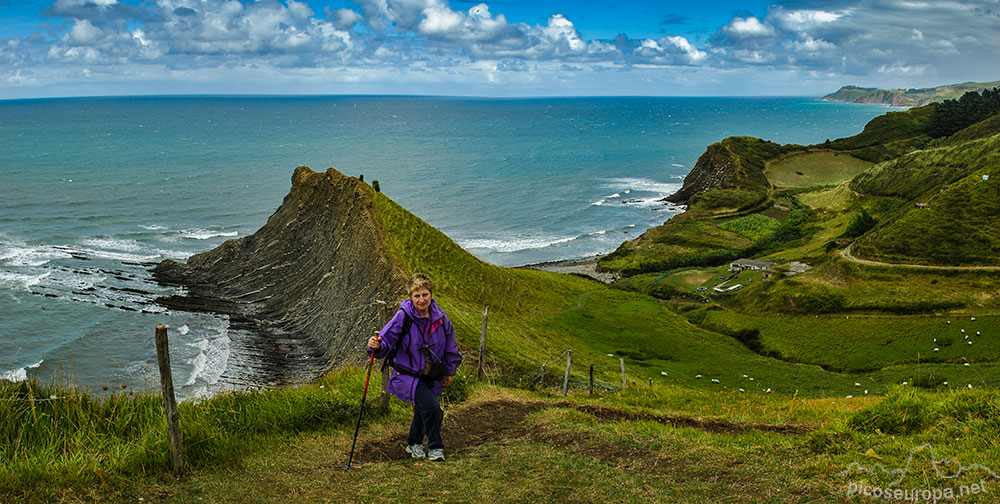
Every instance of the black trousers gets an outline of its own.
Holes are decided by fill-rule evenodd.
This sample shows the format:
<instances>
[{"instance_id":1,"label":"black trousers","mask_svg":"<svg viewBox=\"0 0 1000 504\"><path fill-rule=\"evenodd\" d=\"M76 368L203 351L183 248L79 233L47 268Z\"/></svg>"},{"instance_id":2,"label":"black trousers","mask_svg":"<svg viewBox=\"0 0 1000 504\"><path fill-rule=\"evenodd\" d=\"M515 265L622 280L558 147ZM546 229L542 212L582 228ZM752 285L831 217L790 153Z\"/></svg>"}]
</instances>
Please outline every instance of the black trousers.
<instances>
[{"instance_id":1,"label":"black trousers","mask_svg":"<svg viewBox=\"0 0 1000 504\"><path fill-rule=\"evenodd\" d=\"M441 431L443 412L437 397L433 393L429 382L421 379L417 385L414 400L414 413L407 439L407 445L422 444L425 434L428 440L428 449L430 450L444 447Z\"/></svg>"}]
</instances>

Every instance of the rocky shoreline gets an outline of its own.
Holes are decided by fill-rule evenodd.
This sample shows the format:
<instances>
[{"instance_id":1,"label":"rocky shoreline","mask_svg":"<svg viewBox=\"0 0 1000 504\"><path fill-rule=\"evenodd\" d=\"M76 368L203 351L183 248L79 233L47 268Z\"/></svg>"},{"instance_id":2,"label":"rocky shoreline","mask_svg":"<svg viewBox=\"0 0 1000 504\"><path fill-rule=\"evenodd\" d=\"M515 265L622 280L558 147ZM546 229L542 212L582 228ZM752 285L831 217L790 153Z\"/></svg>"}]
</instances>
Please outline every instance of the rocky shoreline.
<instances>
[{"instance_id":1,"label":"rocky shoreline","mask_svg":"<svg viewBox=\"0 0 1000 504\"><path fill-rule=\"evenodd\" d=\"M617 273L600 271L598 261L601 256L594 256L589 258L551 261L520 266L520 268L527 269L533 269L565 274L575 274L590 277L603 283L610 284L618 280L619 276Z\"/></svg>"}]
</instances>

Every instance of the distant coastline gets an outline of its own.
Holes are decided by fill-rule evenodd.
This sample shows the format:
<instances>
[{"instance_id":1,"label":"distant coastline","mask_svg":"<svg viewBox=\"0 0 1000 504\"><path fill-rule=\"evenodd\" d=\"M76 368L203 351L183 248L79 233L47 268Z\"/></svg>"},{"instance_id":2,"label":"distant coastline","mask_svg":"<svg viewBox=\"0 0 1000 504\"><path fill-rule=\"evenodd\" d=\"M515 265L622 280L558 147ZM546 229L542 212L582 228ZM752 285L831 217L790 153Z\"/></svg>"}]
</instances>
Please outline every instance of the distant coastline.
<instances>
[{"instance_id":1,"label":"distant coastline","mask_svg":"<svg viewBox=\"0 0 1000 504\"><path fill-rule=\"evenodd\" d=\"M951 99L957 99L967 92L979 92L983 90L1000 86L1000 81L992 81L990 82L970 82L946 85L930 88L886 89L862 87L850 85L844 86L835 92L821 97L822 100L839 101L862 104L879 104L900 107L916 107Z\"/></svg>"}]
</instances>

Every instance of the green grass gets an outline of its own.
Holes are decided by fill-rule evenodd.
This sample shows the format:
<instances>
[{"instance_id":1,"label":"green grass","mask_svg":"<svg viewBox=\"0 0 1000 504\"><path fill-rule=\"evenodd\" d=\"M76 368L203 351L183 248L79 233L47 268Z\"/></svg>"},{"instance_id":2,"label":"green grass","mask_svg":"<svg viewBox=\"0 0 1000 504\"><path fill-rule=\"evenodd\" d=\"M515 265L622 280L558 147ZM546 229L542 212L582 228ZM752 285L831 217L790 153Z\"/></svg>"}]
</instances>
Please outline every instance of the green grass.
<instances>
[{"instance_id":1,"label":"green grass","mask_svg":"<svg viewBox=\"0 0 1000 504\"><path fill-rule=\"evenodd\" d=\"M981 370L963 367L964 361L975 364L1000 360L1000 316L978 316L974 323L969 317L943 316L891 316L855 315L758 316L715 309L707 314L702 325L727 332L743 329L758 329L764 347L777 351L788 360L819 365L829 369L853 372L865 372L904 364L929 363L945 363L955 379L973 380L978 384L1000 385L1000 377L983 374ZM963 334L969 335L974 345L967 345ZM975 336L978 330L983 336Z\"/></svg>"},{"instance_id":2,"label":"green grass","mask_svg":"<svg viewBox=\"0 0 1000 504\"><path fill-rule=\"evenodd\" d=\"M1000 134L989 138L968 142L958 146L941 148L911 154L897 161L879 166L855 180L852 187L869 193L900 196L913 202L902 215L862 237L855 248L858 255L887 262L950 265L995 265L1000 264L1000 161ZM982 175L993 175L989 181L982 180ZM926 208L917 208L915 202L926 204Z\"/></svg>"},{"instance_id":3,"label":"green grass","mask_svg":"<svg viewBox=\"0 0 1000 504\"><path fill-rule=\"evenodd\" d=\"M852 206L853 201L857 199L857 195L848 188L846 184L842 184L835 187L821 189L798 194L797 199L807 206L814 209L822 209L834 211L840 211L845 210Z\"/></svg>"},{"instance_id":4,"label":"green grass","mask_svg":"<svg viewBox=\"0 0 1000 504\"><path fill-rule=\"evenodd\" d=\"M919 148L931 141L925 133L935 105L928 105L899 112L891 112L872 119L858 135L836 140L832 142L816 145L818 147L851 152L855 157L871 162L880 162Z\"/></svg>"},{"instance_id":5,"label":"green grass","mask_svg":"<svg viewBox=\"0 0 1000 504\"><path fill-rule=\"evenodd\" d=\"M780 226L780 222L772 218L759 214L752 214L723 221L717 224L718 228L736 233L752 241L756 241L771 234Z\"/></svg>"},{"instance_id":6,"label":"green grass","mask_svg":"<svg viewBox=\"0 0 1000 504\"><path fill-rule=\"evenodd\" d=\"M157 395L119 393L97 398L73 390L27 382L15 383L0 381L0 470L0 495L48 501L68 492L84 492L97 484L120 488L139 482L155 480L169 471L170 467L166 422L161 398ZM349 424L356 414L363 378L356 370L344 370L325 377L316 384L292 389L280 388L257 392L229 392L197 403L186 402L179 405L185 464L191 471L239 466L246 457L289 436ZM372 408L372 414L378 416L387 412Z\"/></svg>"},{"instance_id":7,"label":"green grass","mask_svg":"<svg viewBox=\"0 0 1000 504\"><path fill-rule=\"evenodd\" d=\"M771 184L777 187L790 187L797 188L815 186L824 186L840 184L849 180L871 167L872 163L839 152L823 151L810 151L790 155L782 157L769 163L765 172Z\"/></svg>"},{"instance_id":8,"label":"green grass","mask_svg":"<svg viewBox=\"0 0 1000 504\"><path fill-rule=\"evenodd\" d=\"M487 386L477 389L469 403L447 409L446 417L491 401L542 404L541 408L520 420L510 432L489 436L439 464L404 459L356 463L357 471L340 469L351 442L352 428L307 432L287 438L248 457L240 467L196 470L179 480L165 479L127 488L97 485L80 493L56 495L66 502L191 502L284 504L288 502L411 502L415 499L443 502L674 502L681 503L868 502L844 498L850 479L837 475L854 463L882 462L888 469L902 467L913 449L930 442L938 458L951 457L968 466L1000 467L1000 451L994 434L1000 425L1000 393L994 390L924 391L895 386L883 397L804 399L798 397L727 390L693 394L684 388L659 385L592 397L578 391L562 401L547 393L528 393ZM366 421L359 441L401 439L407 419L402 415L391 415ZM754 430L712 430L691 425L714 420L724 425L763 424L795 426L796 432L783 434ZM926 458L916 457L906 488L943 485L948 482L927 471ZM582 405L621 413L620 420L610 421L567 406ZM992 493L961 499L974 504L994 501ZM989 492L997 492L997 482L987 481ZM651 421L649 416L675 419L663 422ZM46 502L28 496L24 502Z\"/></svg>"}]
</instances>

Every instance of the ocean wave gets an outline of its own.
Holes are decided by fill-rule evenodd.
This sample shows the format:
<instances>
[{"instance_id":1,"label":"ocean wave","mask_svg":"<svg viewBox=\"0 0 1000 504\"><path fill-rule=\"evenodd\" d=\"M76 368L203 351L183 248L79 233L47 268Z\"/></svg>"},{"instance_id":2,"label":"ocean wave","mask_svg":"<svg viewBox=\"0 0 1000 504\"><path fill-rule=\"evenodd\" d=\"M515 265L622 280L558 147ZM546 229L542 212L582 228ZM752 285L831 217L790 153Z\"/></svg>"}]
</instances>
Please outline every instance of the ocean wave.
<instances>
[{"instance_id":1,"label":"ocean wave","mask_svg":"<svg viewBox=\"0 0 1000 504\"><path fill-rule=\"evenodd\" d=\"M665 196L673 193L680 189L681 184L670 182L663 182L650 179L625 177L617 178L607 179L602 187L620 191L630 189L637 192L650 192Z\"/></svg>"},{"instance_id":2,"label":"ocean wave","mask_svg":"<svg viewBox=\"0 0 1000 504\"><path fill-rule=\"evenodd\" d=\"M147 246L135 240L131 239L103 238L88 238L81 241L81 245L94 248L128 252L140 252L148 250Z\"/></svg>"},{"instance_id":3,"label":"ocean wave","mask_svg":"<svg viewBox=\"0 0 1000 504\"><path fill-rule=\"evenodd\" d=\"M239 235L238 231L233 231L229 232L225 231L215 230L200 228L191 228L179 231L179 235L181 238L203 240L219 237L234 237Z\"/></svg>"},{"instance_id":4,"label":"ocean wave","mask_svg":"<svg viewBox=\"0 0 1000 504\"><path fill-rule=\"evenodd\" d=\"M616 232L622 232L635 227L635 223L619 227L589 231L573 236L549 236L519 237L507 239L490 238L480 239L459 240L459 245L468 250L486 250L498 253L509 253L527 250L536 250L571 242L590 239L607 240L606 235Z\"/></svg>"},{"instance_id":5,"label":"ocean wave","mask_svg":"<svg viewBox=\"0 0 1000 504\"><path fill-rule=\"evenodd\" d=\"M168 228L169 227L157 224L154 224L150 225L138 225L140 228L152 231L156 231L167 230Z\"/></svg>"},{"instance_id":6,"label":"ocean wave","mask_svg":"<svg viewBox=\"0 0 1000 504\"><path fill-rule=\"evenodd\" d=\"M190 394L190 397L199 397L209 395L209 387L217 384L221 376L227 370L230 354L230 345L231 341L228 335L228 322L224 320L218 320L216 325L208 327L205 329L216 334L186 345L198 349L198 353L187 362L191 365L191 372L183 387L192 387L200 384L197 390ZM181 335L189 334L185 332Z\"/></svg>"},{"instance_id":7,"label":"ocean wave","mask_svg":"<svg viewBox=\"0 0 1000 504\"><path fill-rule=\"evenodd\" d=\"M65 248L68 250L72 250L86 257L91 258L111 259L112 260L130 262L147 262L152 261L161 257L159 253L148 255L135 254L119 252L83 248L77 249L73 249Z\"/></svg>"},{"instance_id":8,"label":"ocean wave","mask_svg":"<svg viewBox=\"0 0 1000 504\"><path fill-rule=\"evenodd\" d=\"M505 239L497 239L493 238L464 240L459 242L462 247L469 250L484 249L496 252L513 252L538 249L574 240L578 236L564 237L552 237L538 236L528 238L520 237Z\"/></svg>"},{"instance_id":9,"label":"ocean wave","mask_svg":"<svg viewBox=\"0 0 1000 504\"><path fill-rule=\"evenodd\" d=\"M41 366L45 359L42 359L35 363L17 369L4 372L0 376L0 380L15 382L27 381L27 369L35 369Z\"/></svg>"},{"instance_id":10,"label":"ocean wave","mask_svg":"<svg viewBox=\"0 0 1000 504\"><path fill-rule=\"evenodd\" d=\"M36 267L44 265L54 259L68 259L72 257L70 254L55 247L44 245L29 245L23 242L17 241L0 243L0 260L4 266L29 267Z\"/></svg>"},{"instance_id":11,"label":"ocean wave","mask_svg":"<svg viewBox=\"0 0 1000 504\"><path fill-rule=\"evenodd\" d=\"M27 290L31 287L38 284L44 279L50 276L52 272L47 272L35 275L15 273L3 271L0 271L0 287Z\"/></svg>"}]
</instances>

